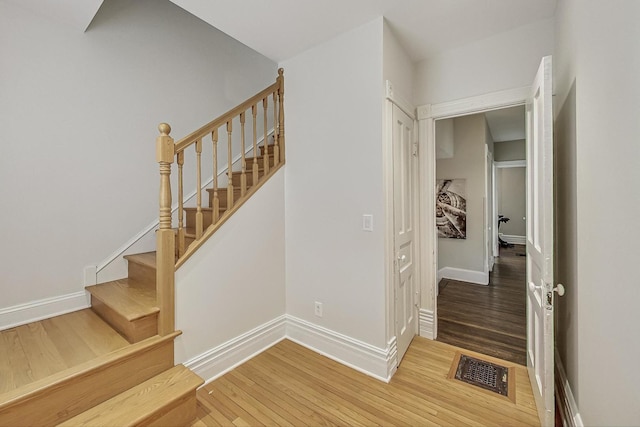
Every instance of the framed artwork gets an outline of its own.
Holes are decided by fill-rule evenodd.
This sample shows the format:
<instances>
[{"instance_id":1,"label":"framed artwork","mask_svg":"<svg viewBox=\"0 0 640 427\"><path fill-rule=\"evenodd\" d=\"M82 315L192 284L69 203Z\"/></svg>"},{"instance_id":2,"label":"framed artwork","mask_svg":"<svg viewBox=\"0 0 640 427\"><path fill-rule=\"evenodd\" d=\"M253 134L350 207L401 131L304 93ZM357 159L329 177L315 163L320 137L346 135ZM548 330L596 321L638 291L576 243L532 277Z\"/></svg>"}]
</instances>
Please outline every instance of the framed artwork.
<instances>
[{"instance_id":1,"label":"framed artwork","mask_svg":"<svg viewBox=\"0 0 640 427\"><path fill-rule=\"evenodd\" d=\"M442 180L437 180L437 187L436 191L437 195L436 206L436 225L439 238L466 239L466 179L444 179Z\"/></svg>"}]
</instances>

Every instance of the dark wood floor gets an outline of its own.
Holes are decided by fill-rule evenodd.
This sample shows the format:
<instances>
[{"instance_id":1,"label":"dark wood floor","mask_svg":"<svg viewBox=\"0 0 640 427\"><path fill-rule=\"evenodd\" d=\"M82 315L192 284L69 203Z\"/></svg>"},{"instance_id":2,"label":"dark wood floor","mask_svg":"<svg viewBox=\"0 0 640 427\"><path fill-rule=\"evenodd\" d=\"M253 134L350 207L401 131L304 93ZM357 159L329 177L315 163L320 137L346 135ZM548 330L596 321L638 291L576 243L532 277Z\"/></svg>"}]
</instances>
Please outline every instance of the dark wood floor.
<instances>
[{"instance_id":1,"label":"dark wood floor","mask_svg":"<svg viewBox=\"0 0 640 427\"><path fill-rule=\"evenodd\" d=\"M526 258L517 254L524 254L525 247L517 244L514 248L500 249L500 257L496 258L496 263L490 277L489 285L485 286L445 279L439 283L438 308L438 331L437 340L443 342L521 364L526 366L526 307L525 280Z\"/></svg>"}]
</instances>

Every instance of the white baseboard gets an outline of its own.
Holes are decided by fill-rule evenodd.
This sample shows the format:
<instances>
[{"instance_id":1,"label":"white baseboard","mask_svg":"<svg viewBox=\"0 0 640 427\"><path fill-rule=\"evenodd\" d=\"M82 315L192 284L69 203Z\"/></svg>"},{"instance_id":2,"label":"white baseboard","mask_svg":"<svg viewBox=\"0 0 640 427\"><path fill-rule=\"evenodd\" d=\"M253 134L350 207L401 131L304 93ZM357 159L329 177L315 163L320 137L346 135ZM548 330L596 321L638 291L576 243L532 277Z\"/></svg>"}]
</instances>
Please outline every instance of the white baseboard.
<instances>
[{"instance_id":1,"label":"white baseboard","mask_svg":"<svg viewBox=\"0 0 640 427\"><path fill-rule=\"evenodd\" d=\"M397 369L397 346L395 337L389 342L386 349L381 349L295 317L283 314L277 318L201 354L183 363L188 368L201 377L208 383L212 381L284 339L288 339L349 367L383 381L388 382Z\"/></svg>"},{"instance_id":2,"label":"white baseboard","mask_svg":"<svg viewBox=\"0 0 640 427\"><path fill-rule=\"evenodd\" d=\"M205 380L205 383L209 383L262 352L285 338L286 326L286 314L277 318L201 354L183 363L188 368Z\"/></svg>"},{"instance_id":3,"label":"white baseboard","mask_svg":"<svg viewBox=\"0 0 640 427\"><path fill-rule=\"evenodd\" d=\"M508 243L512 244L521 245L526 245L526 236L513 235L499 234L499 235L502 239Z\"/></svg>"},{"instance_id":4,"label":"white baseboard","mask_svg":"<svg viewBox=\"0 0 640 427\"><path fill-rule=\"evenodd\" d=\"M87 292L83 290L79 292L35 301L6 308L0 309L0 330L3 330L33 322L79 310L90 307L90 298Z\"/></svg>"},{"instance_id":5,"label":"white baseboard","mask_svg":"<svg viewBox=\"0 0 640 427\"><path fill-rule=\"evenodd\" d=\"M487 272L468 270L450 267L444 267L438 270L438 281L443 278L461 281L483 285L488 285L489 281L489 275Z\"/></svg>"},{"instance_id":6,"label":"white baseboard","mask_svg":"<svg viewBox=\"0 0 640 427\"><path fill-rule=\"evenodd\" d=\"M568 380L561 360L557 351L555 353L555 385L556 399L559 404L559 412L564 426L575 427L583 427L584 425L582 420Z\"/></svg>"},{"instance_id":7,"label":"white baseboard","mask_svg":"<svg viewBox=\"0 0 640 427\"><path fill-rule=\"evenodd\" d=\"M419 311L419 335L426 338L431 339L435 339L434 328L434 313L433 311L421 308Z\"/></svg>"},{"instance_id":8,"label":"white baseboard","mask_svg":"<svg viewBox=\"0 0 640 427\"><path fill-rule=\"evenodd\" d=\"M395 371L397 364L397 346L395 340L389 342L386 349L379 348L320 326L292 316L287 316L287 338L301 345L338 362L387 383Z\"/></svg>"}]
</instances>

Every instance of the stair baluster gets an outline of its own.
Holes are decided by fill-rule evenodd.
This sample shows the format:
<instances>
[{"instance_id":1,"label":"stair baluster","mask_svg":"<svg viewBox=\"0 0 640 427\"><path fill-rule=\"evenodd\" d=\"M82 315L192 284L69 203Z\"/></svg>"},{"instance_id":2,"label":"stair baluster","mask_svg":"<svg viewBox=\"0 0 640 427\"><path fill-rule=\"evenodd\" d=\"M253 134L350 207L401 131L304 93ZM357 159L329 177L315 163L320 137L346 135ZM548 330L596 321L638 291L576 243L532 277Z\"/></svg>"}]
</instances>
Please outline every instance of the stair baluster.
<instances>
[{"instance_id":1,"label":"stair baluster","mask_svg":"<svg viewBox=\"0 0 640 427\"><path fill-rule=\"evenodd\" d=\"M263 115L264 123L264 135L263 144L264 150L263 155L264 175L265 179L269 171L269 161L268 138L268 96L263 99L263 103L264 117Z\"/></svg>"},{"instance_id":2,"label":"stair baluster","mask_svg":"<svg viewBox=\"0 0 640 427\"><path fill-rule=\"evenodd\" d=\"M212 206L212 219L213 223L216 223L219 217L219 212L220 202L218 192L218 158L217 154L218 136L218 128L215 128L212 132L213 154L213 200L211 204Z\"/></svg>"},{"instance_id":3,"label":"stair baluster","mask_svg":"<svg viewBox=\"0 0 640 427\"><path fill-rule=\"evenodd\" d=\"M196 239L198 239L202 236L203 232L203 223L202 202L202 198L201 194L202 190L201 163L202 143L202 139L198 139L195 144L196 154L196 177L197 185L196 190L197 200L196 223Z\"/></svg>"},{"instance_id":4,"label":"stair baluster","mask_svg":"<svg viewBox=\"0 0 640 427\"><path fill-rule=\"evenodd\" d=\"M280 161L284 163L285 159L285 133L284 110L284 71L282 67L278 71L278 75L277 80L279 104L278 113L279 122L278 131L279 143L280 157Z\"/></svg>"},{"instance_id":5,"label":"stair baluster","mask_svg":"<svg viewBox=\"0 0 640 427\"><path fill-rule=\"evenodd\" d=\"M259 167L257 159L258 158L257 137L257 105L253 103L252 107L253 125L253 180L254 186L258 181L259 171Z\"/></svg>"},{"instance_id":6,"label":"stair baluster","mask_svg":"<svg viewBox=\"0 0 640 427\"><path fill-rule=\"evenodd\" d=\"M228 179L227 202L227 210L230 210L233 206L234 202L233 185L233 175L232 142L232 121L228 120L226 123L227 132L228 136Z\"/></svg>"},{"instance_id":7,"label":"stair baluster","mask_svg":"<svg viewBox=\"0 0 640 427\"><path fill-rule=\"evenodd\" d=\"M241 197L245 196L247 189L246 167L245 156L245 113L244 111L240 113L241 133Z\"/></svg>"},{"instance_id":8,"label":"stair baluster","mask_svg":"<svg viewBox=\"0 0 640 427\"><path fill-rule=\"evenodd\" d=\"M178 257L180 257L184 254L185 248L185 241L184 218L184 196L183 175L184 155L184 151L177 153L178 175L178 251Z\"/></svg>"},{"instance_id":9,"label":"stair baluster","mask_svg":"<svg viewBox=\"0 0 640 427\"><path fill-rule=\"evenodd\" d=\"M273 125L274 133L273 132L274 140L274 145L273 149L274 159L274 167L278 166L280 162L279 155L280 157L279 150L279 146L278 123L278 117L277 110L278 106L277 97L277 92L273 92L273 102L274 110L273 115L274 127Z\"/></svg>"}]
</instances>

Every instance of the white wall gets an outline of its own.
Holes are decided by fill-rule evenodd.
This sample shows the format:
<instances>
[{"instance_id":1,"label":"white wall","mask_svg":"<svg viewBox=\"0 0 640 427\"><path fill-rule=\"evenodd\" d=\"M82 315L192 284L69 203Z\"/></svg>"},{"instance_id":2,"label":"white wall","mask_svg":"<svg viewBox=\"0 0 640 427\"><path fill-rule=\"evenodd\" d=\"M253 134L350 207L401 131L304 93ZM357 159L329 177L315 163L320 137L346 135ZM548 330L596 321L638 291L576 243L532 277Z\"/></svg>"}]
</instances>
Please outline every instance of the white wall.
<instances>
[{"instance_id":1,"label":"white wall","mask_svg":"<svg viewBox=\"0 0 640 427\"><path fill-rule=\"evenodd\" d=\"M495 161L501 161L524 160L526 159L526 151L525 140L516 140L514 141L510 141L496 142L494 151L495 153Z\"/></svg>"},{"instance_id":2,"label":"white wall","mask_svg":"<svg viewBox=\"0 0 640 427\"><path fill-rule=\"evenodd\" d=\"M384 20L383 35L383 79L390 81L393 85L394 94L400 96L408 102L413 102L414 82L414 75L415 67L404 47L400 44L388 23Z\"/></svg>"},{"instance_id":3,"label":"white wall","mask_svg":"<svg viewBox=\"0 0 640 427\"><path fill-rule=\"evenodd\" d=\"M563 204L557 208L558 223L575 223L575 230L559 228L558 263L570 263L572 268L563 270L559 280L567 280L567 301L562 308L570 312L560 313L558 328L563 341L561 357L585 425L637 425L640 418L640 371L633 369L640 355L640 312L637 308L638 293L637 264L640 229L634 225L640 215L640 193L636 190L640 177L640 145L637 141L640 130L640 84L640 27L636 24L640 11L640 3L636 1L585 2L574 0L561 0L557 14L558 42L556 48L556 122L558 130L559 170L566 164L570 172L558 173L558 184L567 196L575 199L575 208ZM575 152L575 163L569 156Z\"/></svg>"},{"instance_id":4,"label":"white wall","mask_svg":"<svg viewBox=\"0 0 640 427\"><path fill-rule=\"evenodd\" d=\"M454 157L446 159L437 159L436 164L436 179L466 179L467 233L466 239L438 238L438 269L453 268L478 272L484 272L485 262L485 224L484 220L485 174L486 163L485 158L485 147L488 128L483 114L454 118Z\"/></svg>"},{"instance_id":5,"label":"white wall","mask_svg":"<svg viewBox=\"0 0 640 427\"><path fill-rule=\"evenodd\" d=\"M285 98L286 109L287 161L285 188L287 313L301 319L380 348L386 348L385 330L384 205L382 166L383 22L380 18L281 63L287 72ZM374 232L362 231L362 214L373 214ZM323 302L323 318L314 316L314 301Z\"/></svg>"},{"instance_id":6,"label":"white wall","mask_svg":"<svg viewBox=\"0 0 640 427\"><path fill-rule=\"evenodd\" d=\"M0 196L4 204L1 227L2 242L2 275L0 308L82 290L84 266L97 264L157 217L158 172L154 153L158 122L167 121L173 126L172 136L179 138L273 82L276 76L275 64L167 1L140 1L110 0L105 2L86 33L40 17L6 2L0 2L0 55L2 63L0 85L0 124L6 153L0 157Z\"/></svg>"},{"instance_id":7,"label":"white wall","mask_svg":"<svg viewBox=\"0 0 640 427\"><path fill-rule=\"evenodd\" d=\"M285 260L284 171L282 168L250 198L176 273L176 328L184 332L176 341L176 362L185 362L224 343L285 314Z\"/></svg>"},{"instance_id":8,"label":"white wall","mask_svg":"<svg viewBox=\"0 0 640 427\"><path fill-rule=\"evenodd\" d=\"M551 54L553 50L553 20L544 20L459 47L429 58L417 64L414 101L416 105L445 102L501 90L531 85L542 57Z\"/></svg>"},{"instance_id":9,"label":"white wall","mask_svg":"<svg viewBox=\"0 0 640 427\"><path fill-rule=\"evenodd\" d=\"M497 168L496 173L497 215L503 215L509 218L509 222L501 224L499 231L503 234L517 236L526 236L526 223L525 219L526 211L526 167L510 167L508 168Z\"/></svg>"}]
</instances>

